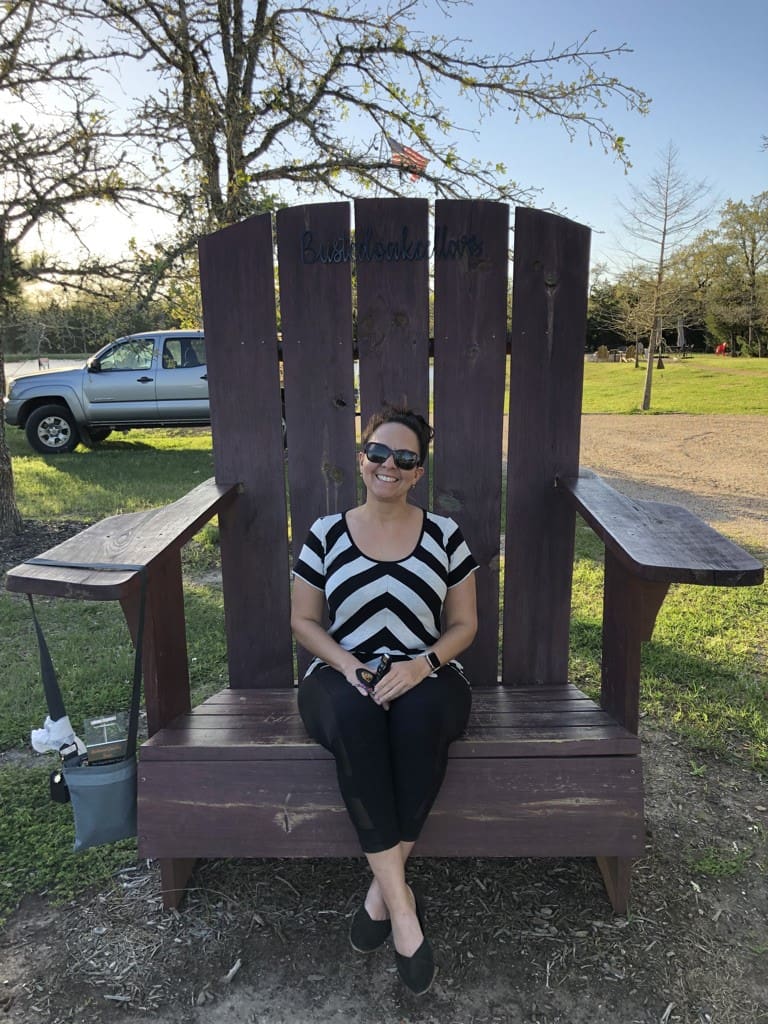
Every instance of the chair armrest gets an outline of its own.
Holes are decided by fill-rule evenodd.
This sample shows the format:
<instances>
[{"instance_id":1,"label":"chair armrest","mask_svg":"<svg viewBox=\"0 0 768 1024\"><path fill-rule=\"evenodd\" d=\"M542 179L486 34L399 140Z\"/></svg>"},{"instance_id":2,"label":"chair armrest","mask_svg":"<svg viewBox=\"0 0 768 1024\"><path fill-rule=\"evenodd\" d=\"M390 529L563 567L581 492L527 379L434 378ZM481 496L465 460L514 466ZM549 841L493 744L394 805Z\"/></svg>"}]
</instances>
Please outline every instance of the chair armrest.
<instances>
[{"instance_id":1,"label":"chair armrest","mask_svg":"<svg viewBox=\"0 0 768 1024\"><path fill-rule=\"evenodd\" d=\"M656 618L671 582L724 586L744 586L761 584L764 574L763 566L751 555L681 507L657 502L631 499L617 492L591 471L582 469L578 477L558 479L557 484L605 545L605 589L601 669L601 706L628 730L636 734L639 720L639 692L642 643L651 638Z\"/></svg>"},{"instance_id":2,"label":"chair armrest","mask_svg":"<svg viewBox=\"0 0 768 1024\"><path fill-rule=\"evenodd\" d=\"M236 497L238 485L220 485L210 478L170 505L144 511L109 517L45 552L39 557L69 563L135 564L149 567L171 551L178 550L209 520ZM135 584L136 572L80 570L23 563L7 572L6 587L11 592L101 600L123 599Z\"/></svg>"},{"instance_id":3,"label":"chair armrest","mask_svg":"<svg viewBox=\"0 0 768 1024\"><path fill-rule=\"evenodd\" d=\"M616 491L590 470L582 469L578 477L558 478L557 485L574 503L577 510L623 567L641 579L664 583L689 583L719 586L748 586L763 583L765 569L753 556L709 526L689 511L679 506L651 501L631 499Z\"/></svg>"}]
</instances>

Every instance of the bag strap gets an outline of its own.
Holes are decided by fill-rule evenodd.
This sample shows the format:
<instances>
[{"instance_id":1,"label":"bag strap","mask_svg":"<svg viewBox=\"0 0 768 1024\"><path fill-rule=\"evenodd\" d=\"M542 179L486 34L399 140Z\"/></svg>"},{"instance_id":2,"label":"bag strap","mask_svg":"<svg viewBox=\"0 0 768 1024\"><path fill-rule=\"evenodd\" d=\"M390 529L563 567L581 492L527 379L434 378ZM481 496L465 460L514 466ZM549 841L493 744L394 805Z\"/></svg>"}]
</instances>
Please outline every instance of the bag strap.
<instances>
[{"instance_id":1,"label":"bag strap","mask_svg":"<svg viewBox=\"0 0 768 1024\"><path fill-rule=\"evenodd\" d=\"M135 648L133 681L125 756L126 761L136 754L142 675L142 655L146 604L147 572L146 565L105 563L69 563L43 558L27 559L27 564L86 570L123 572L134 571L140 573L140 593L139 612ZM35 610L32 594L27 594L31 609L39 647L41 672L49 715L53 721L64 717L66 712L60 687L47 644Z\"/></svg>"}]
</instances>

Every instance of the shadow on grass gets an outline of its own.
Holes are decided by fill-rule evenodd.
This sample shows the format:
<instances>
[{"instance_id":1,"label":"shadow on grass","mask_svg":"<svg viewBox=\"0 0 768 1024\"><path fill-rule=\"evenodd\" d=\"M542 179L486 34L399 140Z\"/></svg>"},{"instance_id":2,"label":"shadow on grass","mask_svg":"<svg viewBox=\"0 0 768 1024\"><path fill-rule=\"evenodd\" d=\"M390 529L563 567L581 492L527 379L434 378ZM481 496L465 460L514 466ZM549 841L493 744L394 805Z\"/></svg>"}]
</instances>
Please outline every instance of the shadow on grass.
<instances>
[{"instance_id":1,"label":"shadow on grass","mask_svg":"<svg viewBox=\"0 0 768 1024\"><path fill-rule=\"evenodd\" d=\"M82 448L82 454L90 454L95 457L101 454L106 454L116 451L122 450L127 451L156 450L152 444L138 440L133 440L126 438L115 438L111 436L106 440L102 442L92 449Z\"/></svg>"}]
</instances>

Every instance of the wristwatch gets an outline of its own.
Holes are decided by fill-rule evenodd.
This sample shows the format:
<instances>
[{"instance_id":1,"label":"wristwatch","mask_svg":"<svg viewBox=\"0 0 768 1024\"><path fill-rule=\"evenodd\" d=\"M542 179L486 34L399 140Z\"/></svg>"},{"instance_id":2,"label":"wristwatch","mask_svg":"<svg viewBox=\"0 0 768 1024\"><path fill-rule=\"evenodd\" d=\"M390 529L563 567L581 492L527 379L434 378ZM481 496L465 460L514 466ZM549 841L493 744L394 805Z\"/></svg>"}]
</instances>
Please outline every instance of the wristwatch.
<instances>
[{"instance_id":1,"label":"wristwatch","mask_svg":"<svg viewBox=\"0 0 768 1024\"><path fill-rule=\"evenodd\" d=\"M437 654L433 651L425 651L424 656L428 662L432 670L435 671L441 667L441 662Z\"/></svg>"}]
</instances>

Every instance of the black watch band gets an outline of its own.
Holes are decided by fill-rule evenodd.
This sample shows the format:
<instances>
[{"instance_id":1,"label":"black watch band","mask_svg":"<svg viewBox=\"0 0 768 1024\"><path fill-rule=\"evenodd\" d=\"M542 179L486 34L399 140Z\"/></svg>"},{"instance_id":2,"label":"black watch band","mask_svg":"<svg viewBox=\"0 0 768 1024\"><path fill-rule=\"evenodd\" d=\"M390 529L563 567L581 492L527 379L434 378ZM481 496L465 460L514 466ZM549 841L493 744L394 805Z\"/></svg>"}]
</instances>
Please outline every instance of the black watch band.
<instances>
[{"instance_id":1,"label":"black watch band","mask_svg":"<svg viewBox=\"0 0 768 1024\"><path fill-rule=\"evenodd\" d=\"M437 654L433 651L425 651L424 655L430 666L433 671L435 671L441 667L441 662Z\"/></svg>"}]
</instances>

